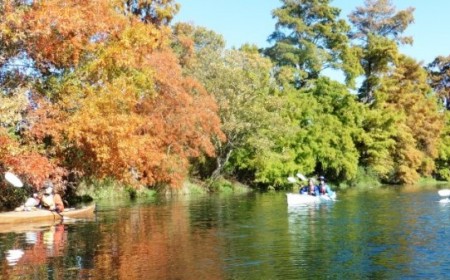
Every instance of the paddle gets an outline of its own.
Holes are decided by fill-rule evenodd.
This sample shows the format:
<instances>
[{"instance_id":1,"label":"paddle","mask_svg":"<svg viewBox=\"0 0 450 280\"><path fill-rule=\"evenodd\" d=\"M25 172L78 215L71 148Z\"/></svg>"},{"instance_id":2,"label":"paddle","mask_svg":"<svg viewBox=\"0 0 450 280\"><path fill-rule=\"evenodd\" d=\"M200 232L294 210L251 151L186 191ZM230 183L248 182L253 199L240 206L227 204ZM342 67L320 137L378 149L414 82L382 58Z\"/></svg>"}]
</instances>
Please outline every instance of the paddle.
<instances>
[{"instance_id":1,"label":"paddle","mask_svg":"<svg viewBox=\"0 0 450 280\"><path fill-rule=\"evenodd\" d=\"M24 184L23 183L16 175L11 172L7 171L9 172L5 172L5 179L11 184L15 187L19 188L23 187ZM62 220L69 218L62 215L62 214L56 211L52 210L48 210L59 215L60 216Z\"/></svg>"},{"instance_id":2,"label":"paddle","mask_svg":"<svg viewBox=\"0 0 450 280\"><path fill-rule=\"evenodd\" d=\"M287 180L291 183L298 183L298 181L293 177L288 177Z\"/></svg>"},{"instance_id":3,"label":"paddle","mask_svg":"<svg viewBox=\"0 0 450 280\"><path fill-rule=\"evenodd\" d=\"M23 182L14 174L8 171L9 172L5 172L5 179L11 184L15 187L19 188L23 187Z\"/></svg>"},{"instance_id":4,"label":"paddle","mask_svg":"<svg viewBox=\"0 0 450 280\"><path fill-rule=\"evenodd\" d=\"M299 173L296 174L296 175L300 180L304 181L308 181L308 180L303 174ZM291 183L299 183L298 181L295 177L291 176L286 179Z\"/></svg>"},{"instance_id":5,"label":"paddle","mask_svg":"<svg viewBox=\"0 0 450 280\"><path fill-rule=\"evenodd\" d=\"M60 213L55 210L49 210L59 215L60 216L62 221L66 220L71 219L71 218L64 216Z\"/></svg>"},{"instance_id":6,"label":"paddle","mask_svg":"<svg viewBox=\"0 0 450 280\"><path fill-rule=\"evenodd\" d=\"M297 172L296 176L303 181L308 181L308 178L303 175L304 174L298 173Z\"/></svg>"}]
</instances>

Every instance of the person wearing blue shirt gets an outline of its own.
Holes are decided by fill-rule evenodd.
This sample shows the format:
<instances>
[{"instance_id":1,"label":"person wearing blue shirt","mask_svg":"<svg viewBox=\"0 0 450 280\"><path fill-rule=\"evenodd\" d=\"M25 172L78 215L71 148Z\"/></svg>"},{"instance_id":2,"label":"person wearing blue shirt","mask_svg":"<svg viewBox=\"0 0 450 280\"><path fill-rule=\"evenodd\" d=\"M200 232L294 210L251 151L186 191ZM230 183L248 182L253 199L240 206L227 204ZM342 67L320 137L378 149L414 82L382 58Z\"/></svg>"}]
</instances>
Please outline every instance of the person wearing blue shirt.
<instances>
[{"instance_id":1,"label":"person wearing blue shirt","mask_svg":"<svg viewBox=\"0 0 450 280\"><path fill-rule=\"evenodd\" d=\"M324 176L319 176L319 182L318 189L319 195L326 195L332 199L333 199L337 196L336 195L326 183L326 180Z\"/></svg>"},{"instance_id":2,"label":"person wearing blue shirt","mask_svg":"<svg viewBox=\"0 0 450 280\"><path fill-rule=\"evenodd\" d=\"M312 178L308 180L308 185L301 188L299 192L301 194L306 194L314 196L318 196L319 194L319 190L317 186L315 185L314 178L313 180Z\"/></svg>"}]
</instances>

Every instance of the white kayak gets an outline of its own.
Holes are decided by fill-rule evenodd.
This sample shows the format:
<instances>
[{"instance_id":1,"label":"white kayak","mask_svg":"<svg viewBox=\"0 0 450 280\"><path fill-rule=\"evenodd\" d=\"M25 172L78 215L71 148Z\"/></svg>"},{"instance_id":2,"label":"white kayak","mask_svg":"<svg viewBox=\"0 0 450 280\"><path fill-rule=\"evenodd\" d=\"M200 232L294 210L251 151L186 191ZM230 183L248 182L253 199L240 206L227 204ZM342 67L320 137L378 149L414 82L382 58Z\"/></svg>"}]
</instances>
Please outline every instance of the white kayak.
<instances>
[{"instance_id":1,"label":"white kayak","mask_svg":"<svg viewBox=\"0 0 450 280\"><path fill-rule=\"evenodd\" d=\"M439 202L444 203L449 203L450 201L449 196L450 198L450 189L442 189L438 191L439 196L443 197L442 198Z\"/></svg>"},{"instance_id":2,"label":"white kayak","mask_svg":"<svg viewBox=\"0 0 450 280\"><path fill-rule=\"evenodd\" d=\"M319 203L328 201L332 201L336 200L336 194L335 194L331 197L327 195L315 196L313 196L305 194L287 193L286 195L287 197L287 201L288 205L297 205L308 204Z\"/></svg>"},{"instance_id":3,"label":"white kayak","mask_svg":"<svg viewBox=\"0 0 450 280\"><path fill-rule=\"evenodd\" d=\"M450 189L442 189L438 191L438 194L442 197L450 197Z\"/></svg>"}]
</instances>

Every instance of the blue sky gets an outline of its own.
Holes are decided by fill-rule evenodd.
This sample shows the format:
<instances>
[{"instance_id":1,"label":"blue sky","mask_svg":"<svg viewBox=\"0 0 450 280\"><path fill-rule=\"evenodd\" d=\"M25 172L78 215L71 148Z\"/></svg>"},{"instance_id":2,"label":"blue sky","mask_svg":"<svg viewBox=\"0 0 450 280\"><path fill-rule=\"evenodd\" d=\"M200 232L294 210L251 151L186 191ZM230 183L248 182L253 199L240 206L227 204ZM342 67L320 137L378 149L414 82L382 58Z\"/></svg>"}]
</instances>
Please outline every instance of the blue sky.
<instances>
[{"instance_id":1,"label":"blue sky","mask_svg":"<svg viewBox=\"0 0 450 280\"><path fill-rule=\"evenodd\" d=\"M270 14L272 10L281 6L281 2L277 0L177 0L181 5L181 9L175 18L175 22L180 21L187 22L210 29L224 36L228 47L238 47L245 43L253 43L260 47L268 46L267 39L274 29L275 21ZM414 46L404 46L400 49L405 54L409 55L426 64L430 62L437 56L441 55L445 56L450 55L450 30L448 30L450 13L450 1L446 0L391 0L398 10L410 7L415 7L415 22L407 29L405 34L414 37ZM343 9L340 16L347 19L347 15L358 6L363 6L365 0L333 0L330 5Z\"/></svg>"}]
</instances>

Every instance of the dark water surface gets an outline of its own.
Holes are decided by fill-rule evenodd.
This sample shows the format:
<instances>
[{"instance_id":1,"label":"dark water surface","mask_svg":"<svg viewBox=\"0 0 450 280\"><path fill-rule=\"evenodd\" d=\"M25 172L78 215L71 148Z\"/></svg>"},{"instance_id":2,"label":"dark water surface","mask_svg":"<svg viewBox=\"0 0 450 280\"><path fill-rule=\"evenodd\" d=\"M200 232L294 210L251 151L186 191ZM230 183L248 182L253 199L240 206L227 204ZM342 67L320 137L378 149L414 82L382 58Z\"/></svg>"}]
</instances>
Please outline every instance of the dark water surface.
<instances>
[{"instance_id":1,"label":"dark water surface","mask_svg":"<svg viewBox=\"0 0 450 280\"><path fill-rule=\"evenodd\" d=\"M237 196L215 196L121 203L99 202L96 218L91 220L70 220L58 225L42 225L36 228L12 232L0 228L0 279L450 279L450 203L440 203L437 190L395 190L389 189L369 192L355 191L339 194L339 201L333 203L295 207L288 207L284 193L255 193Z\"/></svg>"}]
</instances>

